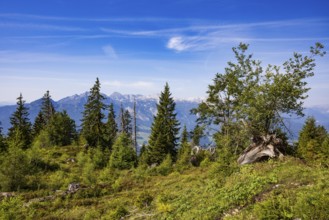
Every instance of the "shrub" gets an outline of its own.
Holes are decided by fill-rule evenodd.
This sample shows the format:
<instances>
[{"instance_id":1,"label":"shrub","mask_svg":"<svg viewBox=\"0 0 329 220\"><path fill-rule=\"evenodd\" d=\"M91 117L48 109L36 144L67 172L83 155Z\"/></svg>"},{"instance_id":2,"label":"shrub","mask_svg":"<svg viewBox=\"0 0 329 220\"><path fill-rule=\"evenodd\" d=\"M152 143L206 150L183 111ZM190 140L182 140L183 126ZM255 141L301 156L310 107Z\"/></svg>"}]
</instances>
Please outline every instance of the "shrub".
<instances>
[{"instance_id":1,"label":"shrub","mask_svg":"<svg viewBox=\"0 0 329 220\"><path fill-rule=\"evenodd\" d=\"M10 197L12 198L4 199L0 202L0 215L1 219L8 220L19 220L24 219L23 205L23 201L21 197Z\"/></svg>"},{"instance_id":2,"label":"shrub","mask_svg":"<svg viewBox=\"0 0 329 220\"><path fill-rule=\"evenodd\" d=\"M149 207L151 204L153 200L153 197L147 192L142 192L137 198L136 202L135 203L136 206L140 208L142 208Z\"/></svg>"},{"instance_id":3,"label":"shrub","mask_svg":"<svg viewBox=\"0 0 329 220\"><path fill-rule=\"evenodd\" d=\"M172 159L170 154L168 154L163 162L156 168L157 172L158 173L164 176L168 175L173 169L172 165L173 165Z\"/></svg>"},{"instance_id":4,"label":"shrub","mask_svg":"<svg viewBox=\"0 0 329 220\"><path fill-rule=\"evenodd\" d=\"M26 175L30 173L29 167L28 158L24 151L21 149L15 146L10 146L9 148L9 152L7 153L3 159L0 169L0 185L2 190L5 191L15 191L27 187L27 180Z\"/></svg>"},{"instance_id":5,"label":"shrub","mask_svg":"<svg viewBox=\"0 0 329 220\"><path fill-rule=\"evenodd\" d=\"M110 158L109 166L112 168L123 169L129 169L135 167L137 163L137 158L136 153L132 145L132 141L130 137L125 133L121 133L116 140L113 146L113 150L111 155Z\"/></svg>"},{"instance_id":6,"label":"shrub","mask_svg":"<svg viewBox=\"0 0 329 220\"><path fill-rule=\"evenodd\" d=\"M114 220L122 219L122 218L128 214L129 214L128 210L123 206L119 205L121 206L118 206L115 210L111 211L110 210L109 216L108 214L109 219Z\"/></svg>"},{"instance_id":7,"label":"shrub","mask_svg":"<svg viewBox=\"0 0 329 220\"><path fill-rule=\"evenodd\" d=\"M46 130L42 130L39 134L34 140L33 146L35 146L41 148L51 147L52 146L49 136L48 132Z\"/></svg>"},{"instance_id":8,"label":"shrub","mask_svg":"<svg viewBox=\"0 0 329 220\"><path fill-rule=\"evenodd\" d=\"M91 159L88 157L85 164L84 165L82 169L82 175L81 177L83 182L86 184L90 185L95 183L96 181L95 171L95 167Z\"/></svg>"},{"instance_id":9,"label":"shrub","mask_svg":"<svg viewBox=\"0 0 329 220\"><path fill-rule=\"evenodd\" d=\"M299 156L303 158L307 161L311 162L316 159L320 159L323 156L322 147L326 147L322 145L327 136L327 132L323 126L316 125L316 122L314 118L308 118L305 123L304 126L300 132L299 136L297 152Z\"/></svg>"}]
</instances>

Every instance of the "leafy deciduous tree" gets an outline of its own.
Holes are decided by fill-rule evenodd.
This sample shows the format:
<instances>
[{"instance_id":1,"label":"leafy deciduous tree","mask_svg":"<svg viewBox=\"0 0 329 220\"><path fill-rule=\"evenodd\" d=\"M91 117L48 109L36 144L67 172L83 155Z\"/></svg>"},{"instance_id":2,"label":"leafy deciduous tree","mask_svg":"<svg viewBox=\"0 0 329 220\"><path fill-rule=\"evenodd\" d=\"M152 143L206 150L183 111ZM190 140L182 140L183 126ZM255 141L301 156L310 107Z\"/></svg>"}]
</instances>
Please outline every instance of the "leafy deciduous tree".
<instances>
[{"instance_id":1,"label":"leafy deciduous tree","mask_svg":"<svg viewBox=\"0 0 329 220\"><path fill-rule=\"evenodd\" d=\"M213 84L209 86L207 100L203 102L195 109L192 112L199 115L198 122L206 124L214 124L220 126L219 137L224 137L231 140L227 142L227 146L233 146L245 143L246 139L241 141L241 137L257 137L273 133L277 128L285 126L282 118L282 114L303 116L303 102L307 97L306 93L309 89L305 80L314 75L315 59L313 58L317 55L323 56L325 53L321 44L317 43L315 47L311 47L311 56L304 56L295 52L293 57L283 64L283 70L278 66L269 65L265 70L261 67L261 62L252 58L252 55L247 55L248 44L240 44L238 48L232 48L236 58L236 63L228 62L228 66L223 74L216 74Z\"/></svg>"}]
</instances>

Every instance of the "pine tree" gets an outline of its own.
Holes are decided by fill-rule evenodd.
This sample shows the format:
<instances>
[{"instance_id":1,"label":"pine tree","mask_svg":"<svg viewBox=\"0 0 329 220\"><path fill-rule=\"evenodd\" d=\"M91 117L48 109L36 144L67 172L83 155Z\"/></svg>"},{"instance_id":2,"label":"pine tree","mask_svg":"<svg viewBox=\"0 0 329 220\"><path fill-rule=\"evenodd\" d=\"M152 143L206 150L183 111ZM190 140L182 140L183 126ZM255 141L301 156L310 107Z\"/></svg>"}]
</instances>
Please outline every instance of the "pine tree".
<instances>
[{"instance_id":1,"label":"pine tree","mask_svg":"<svg viewBox=\"0 0 329 220\"><path fill-rule=\"evenodd\" d=\"M111 153L109 165L112 168L124 169L128 169L132 168L136 165L137 161L137 156L135 150L134 150L132 141L130 137L127 133L123 132L118 136L113 146L112 155Z\"/></svg>"},{"instance_id":2,"label":"pine tree","mask_svg":"<svg viewBox=\"0 0 329 220\"><path fill-rule=\"evenodd\" d=\"M90 90L90 93L88 97L87 103L85 104L84 109L82 121L82 135L86 140L89 145L95 147L104 145L104 124L102 121L105 116L103 112L107 106L102 102L105 98L100 92L100 83L98 77L94 85Z\"/></svg>"},{"instance_id":3,"label":"pine tree","mask_svg":"<svg viewBox=\"0 0 329 220\"><path fill-rule=\"evenodd\" d=\"M181 144L186 143L188 143L188 135L189 137L186 126L185 124L181 135Z\"/></svg>"},{"instance_id":4,"label":"pine tree","mask_svg":"<svg viewBox=\"0 0 329 220\"><path fill-rule=\"evenodd\" d=\"M109 107L108 119L106 124L105 125L105 134L106 146L110 149L112 149L112 147L115 141L117 134L118 130L116 120L115 122L116 115L115 117L114 107L112 103L111 103Z\"/></svg>"},{"instance_id":5,"label":"pine tree","mask_svg":"<svg viewBox=\"0 0 329 220\"><path fill-rule=\"evenodd\" d=\"M327 136L323 142L321 146L321 149L319 157L321 163L328 168L329 166L329 135L327 135Z\"/></svg>"},{"instance_id":6,"label":"pine tree","mask_svg":"<svg viewBox=\"0 0 329 220\"><path fill-rule=\"evenodd\" d=\"M133 114L133 121L134 125L133 134L133 138L135 150L136 154L138 149L137 142L137 116L136 105L136 101L134 98Z\"/></svg>"},{"instance_id":7,"label":"pine tree","mask_svg":"<svg viewBox=\"0 0 329 220\"><path fill-rule=\"evenodd\" d=\"M186 165L189 163L191 154L191 147L188 141L188 134L186 126L184 126L181 136L180 147L178 151L178 157L177 164L180 165Z\"/></svg>"},{"instance_id":8,"label":"pine tree","mask_svg":"<svg viewBox=\"0 0 329 220\"><path fill-rule=\"evenodd\" d=\"M39 133L44 129L51 119L56 112L52 103L51 97L49 92L48 89L42 98L42 101L41 108L37 116L33 125L32 131L34 137L38 136Z\"/></svg>"},{"instance_id":9,"label":"pine tree","mask_svg":"<svg viewBox=\"0 0 329 220\"><path fill-rule=\"evenodd\" d=\"M52 117L47 126L46 130L49 136L49 139L52 145L61 146L66 146L71 144L76 137L76 130L75 121L69 117L69 116L66 111L62 111L64 112L56 112Z\"/></svg>"},{"instance_id":10,"label":"pine tree","mask_svg":"<svg viewBox=\"0 0 329 220\"><path fill-rule=\"evenodd\" d=\"M0 122L0 152L2 152L6 150L7 148L5 141L5 139L2 132L3 129L1 125L2 125L1 120Z\"/></svg>"},{"instance_id":11,"label":"pine tree","mask_svg":"<svg viewBox=\"0 0 329 220\"><path fill-rule=\"evenodd\" d=\"M192 144L195 146L199 146L200 144L200 140L203 135L203 127L198 125L196 125L192 133Z\"/></svg>"},{"instance_id":12,"label":"pine tree","mask_svg":"<svg viewBox=\"0 0 329 220\"><path fill-rule=\"evenodd\" d=\"M51 119L51 117L55 114L55 110L53 105L52 102L50 94L48 90L47 90L42 99L42 104L41 109L42 115L45 125L47 125Z\"/></svg>"},{"instance_id":13,"label":"pine tree","mask_svg":"<svg viewBox=\"0 0 329 220\"><path fill-rule=\"evenodd\" d=\"M150 164L156 163L159 164L164 160L168 153L174 160L176 155L177 137L179 130L179 123L176 118L175 107L175 103L172 97L170 92L168 83L166 83L164 90L161 94L159 100L159 104L157 104L157 114L154 118L151 129L151 133L148 146L146 150L147 156L147 163Z\"/></svg>"},{"instance_id":14,"label":"pine tree","mask_svg":"<svg viewBox=\"0 0 329 220\"><path fill-rule=\"evenodd\" d=\"M23 148L27 148L30 146L32 139L31 135L32 133L31 124L29 120L29 117L28 108L24 106L25 102L23 98L21 93L20 95L17 99L17 107L15 112L14 112L10 118L10 122L12 127L9 130L8 136L11 143L19 145Z\"/></svg>"},{"instance_id":15,"label":"pine tree","mask_svg":"<svg viewBox=\"0 0 329 220\"><path fill-rule=\"evenodd\" d=\"M122 105L121 104L120 113L120 127L121 125L120 131L127 134L131 137L132 135L132 118L128 110L124 110Z\"/></svg>"},{"instance_id":16,"label":"pine tree","mask_svg":"<svg viewBox=\"0 0 329 220\"><path fill-rule=\"evenodd\" d=\"M46 123L43 117L42 111L39 111L39 112L36 118L35 119L35 123L34 121L32 132L33 130L33 136L36 137L44 127L45 127Z\"/></svg>"},{"instance_id":17,"label":"pine tree","mask_svg":"<svg viewBox=\"0 0 329 220\"><path fill-rule=\"evenodd\" d=\"M317 125L315 120L312 116L305 121L305 122L304 126L300 132L299 136L297 152L300 156L307 160L312 160L317 159L317 157L321 152L321 148L322 144L326 138L327 136L327 132L323 126Z\"/></svg>"}]
</instances>

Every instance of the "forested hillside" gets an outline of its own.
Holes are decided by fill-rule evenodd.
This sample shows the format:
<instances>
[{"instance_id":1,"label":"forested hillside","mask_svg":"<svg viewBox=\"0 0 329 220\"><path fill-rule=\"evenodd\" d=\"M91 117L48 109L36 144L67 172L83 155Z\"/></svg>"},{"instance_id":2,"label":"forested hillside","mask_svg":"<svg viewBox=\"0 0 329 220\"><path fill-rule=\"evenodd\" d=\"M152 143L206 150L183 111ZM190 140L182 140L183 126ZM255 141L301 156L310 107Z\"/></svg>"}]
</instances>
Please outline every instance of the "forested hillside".
<instances>
[{"instance_id":1,"label":"forested hillside","mask_svg":"<svg viewBox=\"0 0 329 220\"><path fill-rule=\"evenodd\" d=\"M150 138L139 150L138 143L137 103L142 100L134 98L128 109L121 104L117 110L114 103L101 92L101 82L98 77L84 99L79 128L65 109L61 110L52 100L50 92L46 91L41 100L35 120L31 123L29 110L21 93L18 98L15 110L11 113L8 134L4 136L0 128L0 218L5 219L327 219L329 199L329 135L326 129L313 118L309 116L303 125L296 142L289 141L289 127L284 119L285 115L305 116L303 104L309 90L307 79L315 75L316 59L325 55L324 46L318 42L307 55L295 53L291 59L279 66L271 65L264 67L248 53L248 44L241 44L233 49L236 61L229 62L223 73L217 73L208 88L207 97L191 110L195 118L195 126L191 128L179 120L176 103L168 83L166 83L153 110L154 116L149 126ZM212 130L213 147L200 148L200 140ZM123 100L118 93L117 100Z\"/></svg>"}]
</instances>

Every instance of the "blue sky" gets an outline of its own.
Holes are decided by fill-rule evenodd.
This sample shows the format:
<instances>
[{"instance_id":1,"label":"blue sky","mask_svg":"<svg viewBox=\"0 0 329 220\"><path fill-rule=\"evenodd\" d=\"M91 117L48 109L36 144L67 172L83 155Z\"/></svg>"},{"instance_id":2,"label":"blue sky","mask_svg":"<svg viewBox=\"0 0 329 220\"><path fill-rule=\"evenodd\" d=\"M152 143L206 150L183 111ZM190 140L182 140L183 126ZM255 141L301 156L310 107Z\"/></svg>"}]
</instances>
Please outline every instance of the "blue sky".
<instances>
[{"instance_id":1,"label":"blue sky","mask_svg":"<svg viewBox=\"0 0 329 220\"><path fill-rule=\"evenodd\" d=\"M325 0L246 1L238 0L179 0L175 1L151 0L128 1L124 0L53 0L49 1L33 0L26 1L10 0L0 0L0 103L14 103L20 92L28 102L41 97L48 89L55 100L74 94L79 94L89 90L98 76L101 80L103 92L107 94L115 92L150 95L159 94L165 83L169 82L173 96L180 98L205 97L208 86L217 72L223 72L227 62L233 59L231 48L242 42L250 44L250 52L265 64L281 64L290 57L294 51L304 53L316 42L321 42L329 48L329 1ZM311 90L306 105L329 105L329 54L317 61L316 76L308 80Z\"/></svg>"}]
</instances>

